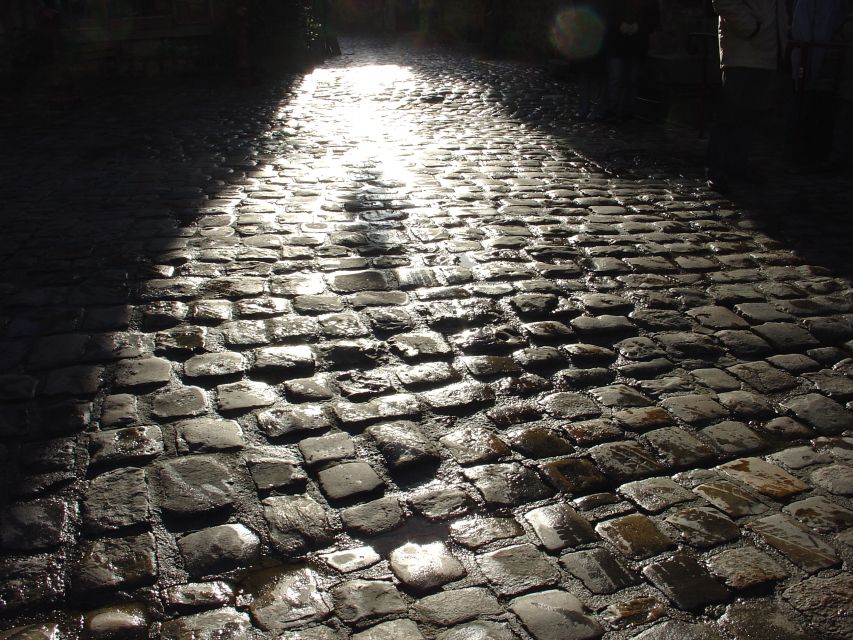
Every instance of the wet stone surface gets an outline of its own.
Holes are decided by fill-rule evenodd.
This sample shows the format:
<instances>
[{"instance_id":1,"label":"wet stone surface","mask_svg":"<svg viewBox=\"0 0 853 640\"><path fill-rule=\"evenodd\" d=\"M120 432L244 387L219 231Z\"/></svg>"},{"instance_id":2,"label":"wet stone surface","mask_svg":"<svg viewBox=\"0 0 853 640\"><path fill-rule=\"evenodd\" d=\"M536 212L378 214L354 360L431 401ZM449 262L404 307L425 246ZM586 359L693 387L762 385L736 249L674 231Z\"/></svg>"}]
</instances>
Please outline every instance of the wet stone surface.
<instances>
[{"instance_id":1,"label":"wet stone surface","mask_svg":"<svg viewBox=\"0 0 853 640\"><path fill-rule=\"evenodd\" d=\"M849 609L853 555L853 305L849 278L850 180L787 173L763 191L722 197L702 183L702 142L660 123L575 121L577 84L552 77L544 66L404 45L390 41L342 40L344 53L309 70L243 87L224 79L183 79L167 92L145 84L14 117L0 108L6 154L0 157L4 226L0 241L0 577L0 638L160 638L180 640L488 639L737 640L851 637Z\"/></svg>"}]
</instances>

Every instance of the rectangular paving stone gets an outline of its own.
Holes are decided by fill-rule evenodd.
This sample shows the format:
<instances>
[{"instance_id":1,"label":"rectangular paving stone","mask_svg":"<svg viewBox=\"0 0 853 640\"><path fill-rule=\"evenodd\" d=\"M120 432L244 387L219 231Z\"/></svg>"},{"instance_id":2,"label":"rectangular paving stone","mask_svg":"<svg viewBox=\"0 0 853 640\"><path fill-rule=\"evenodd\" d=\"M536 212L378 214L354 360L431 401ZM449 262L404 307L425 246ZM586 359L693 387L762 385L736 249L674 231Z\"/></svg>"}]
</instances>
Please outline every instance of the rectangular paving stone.
<instances>
[{"instance_id":1,"label":"rectangular paving stone","mask_svg":"<svg viewBox=\"0 0 853 640\"><path fill-rule=\"evenodd\" d=\"M658 528L650 518L639 514L632 514L603 522L598 524L595 529L598 534L613 545L622 553L636 559L640 559L653 556L675 547L674 542Z\"/></svg>"},{"instance_id":2,"label":"rectangular paving stone","mask_svg":"<svg viewBox=\"0 0 853 640\"><path fill-rule=\"evenodd\" d=\"M646 476L660 474L664 469L651 452L636 442L628 440L603 444L590 448L589 453L606 476L613 481L621 483Z\"/></svg>"},{"instance_id":3,"label":"rectangular paving stone","mask_svg":"<svg viewBox=\"0 0 853 640\"><path fill-rule=\"evenodd\" d=\"M708 565L711 573L724 581L727 586L736 589L745 589L770 582L785 579L789 573L775 560L769 555L751 546L747 546L724 551L708 559Z\"/></svg>"},{"instance_id":4,"label":"rectangular paving stone","mask_svg":"<svg viewBox=\"0 0 853 640\"><path fill-rule=\"evenodd\" d=\"M523 596L511 601L510 608L520 619L536 640L593 640L602 636L605 631L594 618L588 615L585 606L574 596L562 590L551 590Z\"/></svg>"},{"instance_id":5,"label":"rectangular paving stone","mask_svg":"<svg viewBox=\"0 0 853 640\"><path fill-rule=\"evenodd\" d=\"M808 528L823 533L838 531L853 526L853 511L822 496L815 496L789 504L783 507L783 511L789 514L804 524Z\"/></svg>"},{"instance_id":6,"label":"rectangular paving stone","mask_svg":"<svg viewBox=\"0 0 853 640\"><path fill-rule=\"evenodd\" d=\"M632 571L626 562L606 549L597 548L589 550L563 554L560 558L561 565L575 577L583 583L585 587L595 594L610 594L640 583L640 576Z\"/></svg>"},{"instance_id":7,"label":"rectangular paving stone","mask_svg":"<svg viewBox=\"0 0 853 640\"><path fill-rule=\"evenodd\" d=\"M525 517L543 546L550 551L556 551L569 547L573 547L594 541L596 537L593 529L589 522L569 506L562 504L556 504L549 506L541 507L528 512Z\"/></svg>"},{"instance_id":8,"label":"rectangular paving stone","mask_svg":"<svg viewBox=\"0 0 853 640\"><path fill-rule=\"evenodd\" d=\"M716 507L731 517L738 517L761 514L767 511L769 507L761 502L755 495L731 482L722 479L701 484L694 488L694 492L707 500Z\"/></svg>"},{"instance_id":9,"label":"rectangular paving stone","mask_svg":"<svg viewBox=\"0 0 853 640\"><path fill-rule=\"evenodd\" d=\"M755 457L737 459L736 460L717 467L722 472L748 485L760 493L778 499L789 497L810 489L808 485L777 466Z\"/></svg>"},{"instance_id":10,"label":"rectangular paving stone","mask_svg":"<svg viewBox=\"0 0 853 640\"><path fill-rule=\"evenodd\" d=\"M679 552L669 558L651 563L643 569L643 574L682 610L700 610L708 605L726 602L732 597L731 592L713 578L697 560L683 552Z\"/></svg>"},{"instance_id":11,"label":"rectangular paving stone","mask_svg":"<svg viewBox=\"0 0 853 640\"><path fill-rule=\"evenodd\" d=\"M555 584L559 579L560 575L557 568L548 557L531 544L519 544L494 551L476 557L477 563L496 592L503 596L512 596L534 589Z\"/></svg>"},{"instance_id":12,"label":"rectangular paving stone","mask_svg":"<svg viewBox=\"0 0 853 640\"><path fill-rule=\"evenodd\" d=\"M752 522L748 526L773 546L781 551L795 564L809 572L814 572L836 565L840 560L833 548L789 516L781 514L777 514Z\"/></svg>"}]
</instances>

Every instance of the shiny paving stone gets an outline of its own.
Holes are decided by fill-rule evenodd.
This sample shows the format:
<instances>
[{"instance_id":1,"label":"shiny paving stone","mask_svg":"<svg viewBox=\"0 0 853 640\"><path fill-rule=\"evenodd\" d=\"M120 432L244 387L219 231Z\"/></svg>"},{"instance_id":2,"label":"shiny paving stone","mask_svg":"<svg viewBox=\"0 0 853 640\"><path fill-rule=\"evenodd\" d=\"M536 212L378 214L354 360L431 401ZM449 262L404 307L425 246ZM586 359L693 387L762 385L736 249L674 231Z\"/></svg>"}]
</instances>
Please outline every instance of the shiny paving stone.
<instances>
[{"instance_id":1,"label":"shiny paving stone","mask_svg":"<svg viewBox=\"0 0 853 640\"><path fill-rule=\"evenodd\" d=\"M367 429L366 433L375 440L379 449L386 461L392 469L415 466L421 466L439 458L438 450L415 423L409 422L397 422L373 426Z\"/></svg>"},{"instance_id":2,"label":"shiny paving stone","mask_svg":"<svg viewBox=\"0 0 853 640\"><path fill-rule=\"evenodd\" d=\"M177 515L188 516L230 507L233 503L233 496L236 480L229 467L215 458L204 456L192 456L165 462L158 472L163 490L163 499L160 505L167 511Z\"/></svg>"},{"instance_id":3,"label":"shiny paving stone","mask_svg":"<svg viewBox=\"0 0 853 640\"><path fill-rule=\"evenodd\" d=\"M86 529L93 532L112 531L144 523L148 520L150 507L145 471L141 469L118 469L101 474L90 482L82 505L83 519Z\"/></svg>"},{"instance_id":4,"label":"shiny paving stone","mask_svg":"<svg viewBox=\"0 0 853 640\"><path fill-rule=\"evenodd\" d=\"M340 500L360 495L372 493L383 487L384 483L369 464L364 462L349 462L335 465L320 471L318 475L320 485L324 493L333 500Z\"/></svg>"},{"instance_id":5,"label":"shiny paving stone","mask_svg":"<svg viewBox=\"0 0 853 640\"><path fill-rule=\"evenodd\" d=\"M514 640L519 637L506 627L505 623L492 622L488 621L477 621L466 624L459 625L445 632L440 633L436 636L437 640Z\"/></svg>"},{"instance_id":6,"label":"shiny paving stone","mask_svg":"<svg viewBox=\"0 0 853 640\"><path fill-rule=\"evenodd\" d=\"M559 578L559 571L549 558L530 544L520 544L501 549L476 557L477 564L497 593L504 596L511 596L538 588L555 584Z\"/></svg>"},{"instance_id":7,"label":"shiny paving stone","mask_svg":"<svg viewBox=\"0 0 853 640\"><path fill-rule=\"evenodd\" d=\"M781 640L806 640L812 636L804 630L797 621L793 612L787 612L774 603L766 601L757 601L753 602L741 602L730 605L718 623L723 630L735 637L740 638L759 637L763 635Z\"/></svg>"},{"instance_id":8,"label":"shiny paving stone","mask_svg":"<svg viewBox=\"0 0 853 640\"><path fill-rule=\"evenodd\" d=\"M731 517L762 514L768 510L768 506L762 503L757 496L727 480L714 480L714 481L698 485L693 491Z\"/></svg>"},{"instance_id":9,"label":"shiny paving stone","mask_svg":"<svg viewBox=\"0 0 853 640\"><path fill-rule=\"evenodd\" d=\"M314 438L307 438L299 442L299 449L307 465L311 466L353 457L355 453L354 440L347 433L335 433L330 435Z\"/></svg>"},{"instance_id":10,"label":"shiny paving stone","mask_svg":"<svg viewBox=\"0 0 853 640\"><path fill-rule=\"evenodd\" d=\"M397 498L385 497L345 509L341 511L341 518L346 528L357 534L373 536L398 528L403 524L405 516Z\"/></svg>"},{"instance_id":11,"label":"shiny paving stone","mask_svg":"<svg viewBox=\"0 0 853 640\"><path fill-rule=\"evenodd\" d=\"M810 474L810 478L816 485L825 489L834 495L847 496L853 495L853 467L846 465L831 465L817 470Z\"/></svg>"},{"instance_id":12,"label":"shiny paving stone","mask_svg":"<svg viewBox=\"0 0 853 640\"><path fill-rule=\"evenodd\" d=\"M353 549L344 550L323 554L320 556L329 566L338 571L345 573L356 571L369 567L381 561L381 557L372 547L366 546Z\"/></svg>"},{"instance_id":13,"label":"shiny paving stone","mask_svg":"<svg viewBox=\"0 0 853 640\"><path fill-rule=\"evenodd\" d=\"M264 517L269 527L271 542L278 553L285 557L291 557L304 552L307 548L328 543L335 533L330 521L330 514L321 504L308 496L272 496L263 500Z\"/></svg>"},{"instance_id":14,"label":"shiny paving stone","mask_svg":"<svg viewBox=\"0 0 853 640\"><path fill-rule=\"evenodd\" d=\"M753 547L748 546L740 548L727 550L709 558L707 562L711 573L724 581L727 586L736 589L744 589L769 582L781 580L787 577L788 573L777 561L767 554Z\"/></svg>"},{"instance_id":15,"label":"shiny paving stone","mask_svg":"<svg viewBox=\"0 0 853 640\"><path fill-rule=\"evenodd\" d=\"M134 587L154 581L157 575L156 544L154 537L150 532L134 536L99 540L86 544L81 563L73 582L75 590L81 592L114 588Z\"/></svg>"},{"instance_id":16,"label":"shiny paving stone","mask_svg":"<svg viewBox=\"0 0 853 640\"><path fill-rule=\"evenodd\" d=\"M142 460L156 456L163 452L164 448L161 431L159 427L152 425L150 426L131 427L117 430L97 432L90 435L89 445L92 463L110 464L122 461Z\"/></svg>"},{"instance_id":17,"label":"shiny paving stone","mask_svg":"<svg viewBox=\"0 0 853 640\"><path fill-rule=\"evenodd\" d=\"M248 614L238 611L230 606L223 608L178 618L164 622L161 628L161 637L165 640L185 640L190 637L199 640L238 640L246 637L252 628L251 622Z\"/></svg>"},{"instance_id":18,"label":"shiny paving stone","mask_svg":"<svg viewBox=\"0 0 853 640\"><path fill-rule=\"evenodd\" d=\"M411 620L395 620L382 623L352 636L353 640L422 640L424 637L420 632L416 623Z\"/></svg>"},{"instance_id":19,"label":"shiny paving stone","mask_svg":"<svg viewBox=\"0 0 853 640\"><path fill-rule=\"evenodd\" d=\"M104 607L87 613L84 617L83 624L84 633L89 637L96 638L110 638L114 637L139 638L146 636L150 622L150 616L145 606L137 603L129 603L124 605Z\"/></svg>"},{"instance_id":20,"label":"shiny paving stone","mask_svg":"<svg viewBox=\"0 0 853 640\"><path fill-rule=\"evenodd\" d=\"M516 506L548 497L553 493L542 481L534 470L517 463L508 463L473 467L465 470L464 474L482 494L488 505L499 507Z\"/></svg>"},{"instance_id":21,"label":"shiny paving stone","mask_svg":"<svg viewBox=\"0 0 853 640\"><path fill-rule=\"evenodd\" d=\"M223 420L208 418L195 418L177 423L175 427L178 450L183 453L198 452L215 452L239 449L245 445L244 435L239 424L233 420Z\"/></svg>"},{"instance_id":22,"label":"shiny paving stone","mask_svg":"<svg viewBox=\"0 0 853 640\"><path fill-rule=\"evenodd\" d=\"M429 623L445 626L450 626L471 620L480 616L495 616L503 613L504 608L490 591L481 587L473 587L449 590L422 598L415 603L414 610L422 619Z\"/></svg>"},{"instance_id":23,"label":"shiny paving stone","mask_svg":"<svg viewBox=\"0 0 853 640\"><path fill-rule=\"evenodd\" d=\"M168 607L177 611L186 612L201 609L210 609L232 604L234 600L234 589L227 583L223 581L214 581L203 583L190 583L172 586L164 590L163 595L164 600Z\"/></svg>"},{"instance_id":24,"label":"shiny paving stone","mask_svg":"<svg viewBox=\"0 0 853 640\"><path fill-rule=\"evenodd\" d=\"M524 529L515 519L507 517L472 517L458 520L450 525L450 534L454 541L461 545L470 549L476 549L496 541L510 539L524 534Z\"/></svg>"},{"instance_id":25,"label":"shiny paving stone","mask_svg":"<svg viewBox=\"0 0 853 640\"><path fill-rule=\"evenodd\" d=\"M549 551L558 551L567 547L573 547L594 541L596 537L592 527L588 521L567 505L558 504L535 509L525 514L525 518L530 525L542 545Z\"/></svg>"},{"instance_id":26,"label":"shiny paving stone","mask_svg":"<svg viewBox=\"0 0 853 640\"><path fill-rule=\"evenodd\" d=\"M783 507L783 511L791 515L802 523L808 528L821 533L837 531L853 526L853 511L822 496L816 496L795 502Z\"/></svg>"},{"instance_id":27,"label":"shiny paving stone","mask_svg":"<svg viewBox=\"0 0 853 640\"><path fill-rule=\"evenodd\" d=\"M621 485L618 490L623 495L627 497L646 511L657 512L677 504L695 499L694 495L689 491L669 478L652 478L645 480L637 481Z\"/></svg>"},{"instance_id":28,"label":"shiny paving stone","mask_svg":"<svg viewBox=\"0 0 853 640\"><path fill-rule=\"evenodd\" d=\"M724 586L711 577L697 560L682 551L669 558L651 563L643 569L643 574L682 610L698 610L710 604L714 604L728 601L733 596Z\"/></svg>"},{"instance_id":29,"label":"shiny paving stone","mask_svg":"<svg viewBox=\"0 0 853 640\"><path fill-rule=\"evenodd\" d=\"M755 490L773 498L784 498L801 493L809 488L806 484L777 466L766 462L759 458L743 458L726 464L719 467L720 470L735 479L745 483Z\"/></svg>"},{"instance_id":30,"label":"shiny paving stone","mask_svg":"<svg viewBox=\"0 0 853 640\"><path fill-rule=\"evenodd\" d=\"M178 539L178 545L187 570L192 576L202 576L218 571L225 571L249 566L258 559L260 551L260 541L257 535L242 524L228 524L210 528L186 535Z\"/></svg>"},{"instance_id":31,"label":"shiny paving stone","mask_svg":"<svg viewBox=\"0 0 853 640\"><path fill-rule=\"evenodd\" d=\"M560 563L576 578L583 582L585 587L595 594L609 594L640 583L640 576L631 570L627 563L606 549L597 548L587 551L581 551L563 554L560 558Z\"/></svg>"},{"instance_id":32,"label":"shiny paving stone","mask_svg":"<svg viewBox=\"0 0 853 640\"><path fill-rule=\"evenodd\" d=\"M466 576L467 572L461 562L453 556L444 544L440 542L421 544L410 542L392 551L389 557L391 568L395 575L407 586L421 591L430 590Z\"/></svg>"},{"instance_id":33,"label":"shiny paving stone","mask_svg":"<svg viewBox=\"0 0 853 640\"><path fill-rule=\"evenodd\" d=\"M847 429L853 428L853 413L845 410L843 406L832 400L819 394L808 394L795 397L783 403L783 406L791 412L798 418L822 434L835 434Z\"/></svg>"},{"instance_id":34,"label":"shiny paving stone","mask_svg":"<svg viewBox=\"0 0 853 640\"><path fill-rule=\"evenodd\" d=\"M719 631L707 623L689 623L681 621L667 621L649 628L641 633L632 637L631 640L723 640L723 637Z\"/></svg>"},{"instance_id":35,"label":"shiny paving stone","mask_svg":"<svg viewBox=\"0 0 853 640\"><path fill-rule=\"evenodd\" d=\"M459 428L440 438L439 442L449 449L454 458L461 464L480 464L493 461L510 454L510 448L493 431L476 426Z\"/></svg>"},{"instance_id":36,"label":"shiny paving stone","mask_svg":"<svg viewBox=\"0 0 853 640\"><path fill-rule=\"evenodd\" d=\"M620 552L633 558L641 559L653 556L675 547L674 542L659 529L652 520L645 516L638 514L630 515L603 522L596 526L596 532L606 540L615 546Z\"/></svg>"},{"instance_id":37,"label":"shiny paving stone","mask_svg":"<svg viewBox=\"0 0 853 640\"><path fill-rule=\"evenodd\" d=\"M694 507L677 511L666 518L666 522L680 531L683 540L689 544L701 548L714 546L734 540L739 537L740 533L739 527L721 512L711 507Z\"/></svg>"},{"instance_id":38,"label":"shiny paving stone","mask_svg":"<svg viewBox=\"0 0 853 640\"><path fill-rule=\"evenodd\" d=\"M799 523L788 516L780 514L762 518L747 525L768 543L786 555L790 561L809 572L813 572L836 565L839 561L838 555L831 546Z\"/></svg>"},{"instance_id":39,"label":"shiny paving stone","mask_svg":"<svg viewBox=\"0 0 853 640\"><path fill-rule=\"evenodd\" d=\"M848 610L850 593L853 592L853 574L842 572L835 576L827 577L812 577L790 587L783 592L784 599L793 607L805 616L809 623L822 630L829 639L838 640L850 637L853 632L853 623L849 615L839 615L839 612Z\"/></svg>"},{"instance_id":40,"label":"shiny paving stone","mask_svg":"<svg viewBox=\"0 0 853 640\"><path fill-rule=\"evenodd\" d=\"M260 588L253 601L250 608L253 619L264 630L274 632L322 619L331 613L330 598L319 589L317 574L309 569L298 569L276 577L269 583Z\"/></svg>"},{"instance_id":41,"label":"shiny paving stone","mask_svg":"<svg viewBox=\"0 0 853 640\"><path fill-rule=\"evenodd\" d=\"M64 531L72 514L67 503L54 499L33 501L29 503L13 505L5 508L0 514L0 540L4 549L10 551L37 551L58 547L64 538Z\"/></svg>"},{"instance_id":42,"label":"shiny paving stone","mask_svg":"<svg viewBox=\"0 0 853 640\"><path fill-rule=\"evenodd\" d=\"M552 590L522 596L511 601L510 608L521 620L524 625L537 640L591 640L603 636L604 630L598 622L587 614L584 605L574 596L564 591Z\"/></svg>"},{"instance_id":43,"label":"shiny paving stone","mask_svg":"<svg viewBox=\"0 0 853 640\"><path fill-rule=\"evenodd\" d=\"M373 619L406 612L407 608L406 604L396 587L390 582L358 579L343 583L332 588L331 593L334 600L334 607L337 614L344 622L358 625Z\"/></svg>"}]
</instances>

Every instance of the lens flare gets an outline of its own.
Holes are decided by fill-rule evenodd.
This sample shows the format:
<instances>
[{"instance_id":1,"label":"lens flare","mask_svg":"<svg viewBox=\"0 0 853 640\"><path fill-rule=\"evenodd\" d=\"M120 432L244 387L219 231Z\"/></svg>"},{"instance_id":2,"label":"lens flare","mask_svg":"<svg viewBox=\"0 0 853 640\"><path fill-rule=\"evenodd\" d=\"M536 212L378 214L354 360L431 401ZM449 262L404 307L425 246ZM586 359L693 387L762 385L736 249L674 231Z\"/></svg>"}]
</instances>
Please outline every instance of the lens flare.
<instances>
[{"instance_id":1,"label":"lens flare","mask_svg":"<svg viewBox=\"0 0 853 640\"><path fill-rule=\"evenodd\" d=\"M582 60L596 56L601 51L604 41L606 28L603 20L591 7L578 7L561 10L556 16L550 31L551 43L560 54L567 60Z\"/></svg>"}]
</instances>

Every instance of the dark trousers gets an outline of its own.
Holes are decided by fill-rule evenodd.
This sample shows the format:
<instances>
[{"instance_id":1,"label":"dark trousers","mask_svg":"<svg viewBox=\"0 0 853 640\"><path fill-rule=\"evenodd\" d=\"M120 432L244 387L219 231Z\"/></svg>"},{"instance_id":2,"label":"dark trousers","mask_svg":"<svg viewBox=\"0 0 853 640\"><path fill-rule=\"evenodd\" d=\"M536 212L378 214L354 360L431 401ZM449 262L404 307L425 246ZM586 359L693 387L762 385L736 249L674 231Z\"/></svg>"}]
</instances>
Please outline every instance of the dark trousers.
<instances>
[{"instance_id":1,"label":"dark trousers","mask_svg":"<svg viewBox=\"0 0 853 640\"><path fill-rule=\"evenodd\" d=\"M722 74L722 87L715 120L710 133L706 163L709 177L725 179L730 177L735 178L746 173L748 161L761 117L771 108L776 72L771 70L740 67L723 69Z\"/></svg>"}]
</instances>

